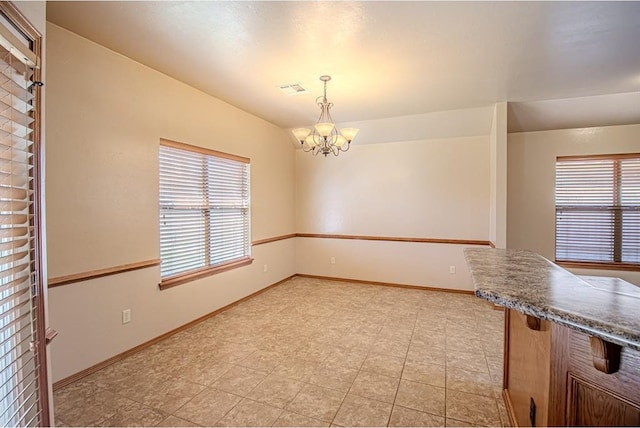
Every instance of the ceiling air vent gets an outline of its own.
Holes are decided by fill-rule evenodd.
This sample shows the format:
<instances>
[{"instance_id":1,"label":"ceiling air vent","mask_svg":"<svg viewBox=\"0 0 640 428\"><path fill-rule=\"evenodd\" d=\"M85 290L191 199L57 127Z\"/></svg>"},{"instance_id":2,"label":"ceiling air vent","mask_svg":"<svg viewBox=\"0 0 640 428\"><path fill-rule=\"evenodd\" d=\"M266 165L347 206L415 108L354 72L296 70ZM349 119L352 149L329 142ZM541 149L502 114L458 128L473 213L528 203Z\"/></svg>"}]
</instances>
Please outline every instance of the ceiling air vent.
<instances>
[{"instance_id":1,"label":"ceiling air vent","mask_svg":"<svg viewBox=\"0 0 640 428\"><path fill-rule=\"evenodd\" d=\"M302 94L308 92L307 90L298 83L293 83L295 84L287 84L279 85L278 88L284 93L289 96Z\"/></svg>"}]
</instances>

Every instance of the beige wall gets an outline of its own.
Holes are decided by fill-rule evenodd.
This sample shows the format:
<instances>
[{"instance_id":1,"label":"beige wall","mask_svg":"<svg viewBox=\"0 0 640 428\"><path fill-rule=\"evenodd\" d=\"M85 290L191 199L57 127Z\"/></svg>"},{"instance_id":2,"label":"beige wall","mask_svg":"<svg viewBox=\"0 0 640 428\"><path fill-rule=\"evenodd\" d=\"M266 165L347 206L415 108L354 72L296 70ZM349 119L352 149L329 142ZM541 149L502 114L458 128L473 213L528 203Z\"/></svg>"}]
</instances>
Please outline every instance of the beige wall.
<instances>
[{"instance_id":1,"label":"beige wall","mask_svg":"<svg viewBox=\"0 0 640 428\"><path fill-rule=\"evenodd\" d=\"M301 233L384 236L398 237L488 240L489 210L489 136L421 140L353 146L348 153L326 159L298 151L296 157L296 230ZM462 251L463 245L360 241L314 238L297 238L296 267L298 273L457 289L472 289ZM458 269L455 275L448 274L452 264ZM335 257L336 264L330 264L330 257Z\"/></svg>"},{"instance_id":2,"label":"beige wall","mask_svg":"<svg viewBox=\"0 0 640 428\"><path fill-rule=\"evenodd\" d=\"M294 151L290 141L282 129L54 25L48 24L47 137L46 174L49 278L158 258L158 144L161 137L251 158L252 240L294 233ZM70 375L236 300L294 273L295 242L291 239L253 248L254 264L163 291L158 290L159 268L151 268L50 289L50 321L60 334L52 346L52 365L54 381ZM121 325L121 310L132 309L132 323ZM263 264L268 264L268 273L263 273Z\"/></svg>"},{"instance_id":3,"label":"beige wall","mask_svg":"<svg viewBox=\"0 0 640 428\"><path fill-rule=\"evenodd\" d=\"M17 1L13 3L27 19L44 37L46 29L46 1Z\"/></svg>"},{"instance_id":4,"label":"beige wall","mask_svg":"<svg viewBox=\"0 0 640 428\"><path fill-rule=\"evenodd\" d=\"M626 153L640 153L640 125L600 127L508 134L508 248L528 249L539 253L551 260L555 259L555 162L557 156ZM609 276L617 276L640 286L640 272L628 272L624 271L571 269L573 273Z\"/></svg>"}]
</instances>

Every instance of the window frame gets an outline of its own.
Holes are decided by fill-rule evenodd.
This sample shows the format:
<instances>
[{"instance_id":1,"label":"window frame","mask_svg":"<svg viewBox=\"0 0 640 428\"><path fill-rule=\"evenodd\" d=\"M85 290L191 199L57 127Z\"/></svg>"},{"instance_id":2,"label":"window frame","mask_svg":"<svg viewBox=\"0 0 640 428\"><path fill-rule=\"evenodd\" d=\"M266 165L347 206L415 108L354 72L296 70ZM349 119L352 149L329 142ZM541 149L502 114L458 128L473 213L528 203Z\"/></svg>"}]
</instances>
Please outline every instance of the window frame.
<instances>
[{"instance_id":1,"label":"window frame","mask_svg":"<svg viewBox=\"0 0 640 428\"><path fill-rule=\"evenodd\" d=\"M251 256L251 196L250 169L247 185L247 189L249 196L249 200L247 210L248 222L248 255L213 265L208 265L199 268L193 269L162 277L159 286L161 290L234 269L244 266L250 265L254 260ZM250 168L250 159L245 157L240 156L192 145L161 138L160 141L160 146L181 150L215 158L230 160L247 164ZM204 241L205 254L209 252L209 239L210 230L209 215L205 215L206 226L202 229ZM159 200L159 221L162 222L162 207ZM203 193L203 199L207 200L207 195ZM162 263L162 254L159 255ZM160 177L160 171L158 171L158 177ZM163 226L159 224L160 229Z\"/></svg>"},{"instance_id":2,"label":"window frame","mask_svg":"<svg viewBox=\"0 0 640 428\"><path fill-rule=\"evenodd\" d=\"M629 153L627 154L613 154L574 156L560 156L556 157L555 172L555 179L554 192L557 192L557 165L559 161L585 161L608 160L613 161L613 187L612 192L614 196L614 202L611 206L612 215L617 219L613 221L612 244L613 242L613 257L621 259L621 255L623 243L622 226L622 220L619 218L622 214L620 201L621 195L620 191L622 178L620 171L620 161L627 159L640 159L640 153ZM564 267L575 268L632 271L640 271L640 263L636 263L623 261L592 261L557 259L557 252L558 222L558 211L559 207L554 196L554 225L555 229L554 244L554 261L559 265Z\"/></svg>"},{"instance_id":3,"label":"window frame","mask_svg":"<svg viewBox=\"0 0 640 428\"><path fill-rule=\"evenodd\" d=\"M31 280L31 290L32 322L33 330L31 339L33 346L34 357L37 362L36 373L37 395L37 424L41 426L49 426L51 421L51 410L49 403L47 345L55 336L55 332L47 328L45 315L46 299L46 284L43 277L45 252L43 245L43 238L42 215L44 202L42 188L43 184L42 165L43 159L41 138L42 134L42 90L38 89L41 85L42 71L41 67L43 38L38 30L11 1L2 1L0 5L0 13L6 22L3 26L14 36L14 40L18 42L15 46L20 52L37 65L33 69L32 82L40 82L32 86L34 97L32 101L33 109L32 137L31 186L32 195L29 202L32 219L30 225L33 231L30 241L30 250L32 257L30 274ZM9 36L10 43L13 37ZM7 27L7 23L12 27Z\"/></svg>"}]
</instances>

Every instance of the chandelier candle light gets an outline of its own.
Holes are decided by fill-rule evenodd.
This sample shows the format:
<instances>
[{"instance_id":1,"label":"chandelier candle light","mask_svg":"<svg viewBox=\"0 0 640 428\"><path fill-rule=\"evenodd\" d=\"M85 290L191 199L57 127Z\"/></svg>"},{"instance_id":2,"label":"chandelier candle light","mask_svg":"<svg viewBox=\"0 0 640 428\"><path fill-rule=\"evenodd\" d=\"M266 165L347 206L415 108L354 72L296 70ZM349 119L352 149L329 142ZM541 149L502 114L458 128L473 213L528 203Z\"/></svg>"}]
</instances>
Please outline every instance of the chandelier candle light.
<instances>
[{"instance_id":1,"label":"chandelier candle light","mask_svg":"<svg viewBox=\"0 0 640 428\"><path fill-rule=\"evenodd\" d=\"M295 137L301 144L302 149L306 152L312 152L314 156L321 152L325 157L330 153L338 156L340 151L346 152L350 148L350 143L355 137L358 131L356 128L344 128L341 130L337 129L331 117L330 110L334 105L327 100L327 82L331 80L331 76L324 75L319 78L324 84L324 95L315 100L321 111L320 116L313 130L306 128L298 128L291 130Z\"/></svg>"}]
</instances>

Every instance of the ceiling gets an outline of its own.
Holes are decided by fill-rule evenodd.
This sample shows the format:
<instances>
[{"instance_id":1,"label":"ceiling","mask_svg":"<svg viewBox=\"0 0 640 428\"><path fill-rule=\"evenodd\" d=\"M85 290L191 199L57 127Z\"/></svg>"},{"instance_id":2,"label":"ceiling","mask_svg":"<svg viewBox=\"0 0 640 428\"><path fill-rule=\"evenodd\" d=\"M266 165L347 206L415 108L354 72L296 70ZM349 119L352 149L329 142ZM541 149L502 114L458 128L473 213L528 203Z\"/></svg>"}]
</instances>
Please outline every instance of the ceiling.
<instances>
[{"instance_id":1,"label":"ceiling","mask_svg":"<svg viewBox=\"0 0 640 428\"><path fill-rule=\"evenodd\" d=\"M333 77L328 86L328 98L335 103L332 114L337 122L350 122L487 106L497 101L515 102L517 117L510 131L527 129L527 118L540 119L540 101L583 97L596 105L600 95L640 92L640 2L334 2L156 1L134 2L122 1L56 2L47 3L47 20L280 126L289 127L313 124L320 110L312 104L323 91L319 76L326 73ZM283 95L277 85L298 82L310 92L293 96ZM564 105L549 117L568 112ZM640 112L632 120L640 122Z\"/></svg>"}]
</instances>

